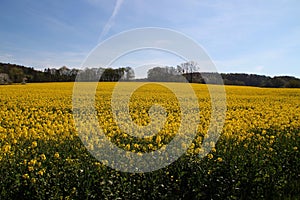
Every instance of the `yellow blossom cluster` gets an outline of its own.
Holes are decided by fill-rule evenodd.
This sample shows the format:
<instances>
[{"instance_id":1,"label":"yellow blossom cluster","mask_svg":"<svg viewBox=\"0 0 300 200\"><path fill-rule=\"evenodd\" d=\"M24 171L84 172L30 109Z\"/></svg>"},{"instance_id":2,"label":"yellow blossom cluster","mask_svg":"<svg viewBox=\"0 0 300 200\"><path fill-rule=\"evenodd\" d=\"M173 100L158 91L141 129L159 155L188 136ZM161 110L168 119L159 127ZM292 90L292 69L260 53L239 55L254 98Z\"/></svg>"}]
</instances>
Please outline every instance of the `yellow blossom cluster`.
<instances>
[{"instance_id":1,"label":"yellow blossom cluster","mask_svg":"<svg viewBox=\"0 0 300 200\"><path fill-rule=\"evenodd\" d=\"M72 101L73 83L44 83L42 84L33 84L0 86L0 161L8 157L14 158L18 146L26 146L24 154L32 154L31 159L23 161L28 170L21 176L25 179L30 179L30 172L36 172L39 176L47 172L42 166L49 158L59 160L63 156L54 150L52 155L41 151L41 142L72 140L78 137L72 114ZM239 141L261 140L268 141L269 145L268 149L272 151L271 145L275 142L277 137L281 134L281 130L296 130L300 128L300 89L272 89L236 86L225 86L227 106L226 118L221 137L226 138L235 138ZM137 138L119 128L111 109L112 94L116 83L99 83L95 97L95 106L100 127L111 142L127 151L141 153L155 151L165 147L175 137L182 125L182 113L176 94L162 85L155 83L148 83L133 92L128 105L132 121L139 126L146 126L151 124L150 109L153 105L158 104L162 106L166 114L166 118L162 128L157 128L157 134L143 138ZM193 122L195 115L199 116L200 122L197 128L197 134L191 144L181 144L182 149L188 147L187 154L201 154L203 150L201 146L204 137L207 133L210 124L211 104L210 95L206 85L192 84L193 89L198 98L200 113L194 113L191 107L189 122ZM183 97L187 108L190 103L190 93ZM92 140L96 144L101 146L102 139L95 136ZM266 133L268 129L279 130L272 135ZM291 133L287 133L285 137L296 137ZM220 157L216 157L216 161L220 162L224 160ZM214 159L213 154L207 154L209 159ZM173 83L180 89L182 83ZM182 131L189 135L189 129ZM295 146L293 151L298 151L299 147ZM211 144L213 153L215 144ZM254 130L262 130L259 134ZM256 146L258 149L267 147ZM122 84L136 84L134 83L118 83ZM30 180L35 183L35 178ZM91 144L90 149L95 148ZM86 123L83 118L82 124Z\"/></svg>"}]
</instances>

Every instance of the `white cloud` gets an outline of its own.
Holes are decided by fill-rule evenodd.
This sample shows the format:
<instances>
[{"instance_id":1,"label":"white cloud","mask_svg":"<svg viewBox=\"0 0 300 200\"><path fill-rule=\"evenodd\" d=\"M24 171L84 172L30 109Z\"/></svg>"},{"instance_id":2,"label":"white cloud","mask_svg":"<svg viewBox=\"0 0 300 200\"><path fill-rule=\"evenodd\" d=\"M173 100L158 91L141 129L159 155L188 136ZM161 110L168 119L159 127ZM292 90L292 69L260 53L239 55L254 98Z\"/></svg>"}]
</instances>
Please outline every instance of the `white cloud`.
<instances>
[{"instance_id":1,"label":"white cloud","mask_svg":"<svg viewBox=\"0 0 300 200\"><path fill-rule=\"evenodd\" d=\"M11 54L3 53L5 54L1 54L0 57L0 61L6 63L13 62L14 60L14 56Z\"/></svg>"},{"instance_id":2,"label":"white cloud","mask_svg":"<svg viewBox=\"0 0 300 200\"><path fill-rule=\"evenodd\" d=\"M117 15L119 11L124 0L117 0L113 11L112 14L102 30L102 31L98 40L99 41L107 34L113 25L115 20L115 18Z\"/></svg>"},{"instance_id":3,"label":"white cloud","mask_svg":"<svg viewBox=\"0 0 300 200\"><path fill-rule=\"evenodd\" d=\"M264 66L260 65L255 67L255 71L260 72L262 72L264 68Z\"/></svg>"},{"instance_id":4,"label":"white cloud","mask_svg":"<svg viewBox=\"0 0 300 200\"><path fill-rule=\"evenodd\" d=\"M6 62L23 65L29 67L34 67L35 69L54 68L59 68L63 66L66 66L70 68L80 68L80 65L83 61L87 54L87 52L67 52L69 51L63 52L49 52L43 51L45 52L34 52L34 58L31 57L26 54L22 54L16 55L15 56L9 55L14 59L7 59ZM5 58L4 60L0 55L1 62L5 62Z\"/></svg>"}]
</instances>

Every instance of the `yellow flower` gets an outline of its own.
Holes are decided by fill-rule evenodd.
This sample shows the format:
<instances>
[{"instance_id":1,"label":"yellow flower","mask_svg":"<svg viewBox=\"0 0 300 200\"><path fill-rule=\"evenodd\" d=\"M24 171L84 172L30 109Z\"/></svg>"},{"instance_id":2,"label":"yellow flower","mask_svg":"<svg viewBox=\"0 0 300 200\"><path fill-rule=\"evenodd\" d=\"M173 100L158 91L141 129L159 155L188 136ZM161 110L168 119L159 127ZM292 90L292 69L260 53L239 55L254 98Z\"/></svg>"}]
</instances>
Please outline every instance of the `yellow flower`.
<instances>
[{"instance_id":1,"label":"yellow flower","mask_svg":"<svg viewBox=\"0 0 300 200\"><path fill-rule=\"evenodd\" d=\"M29 166L28 169L28 171L33 171L35 169L31 166Z\"/></svg>"},{"instance_id":2,"label":"yellow flower","mask_svg":"<svg viewBox=\"0 0 300 200\"><path fill-rule=\"evenodd\" d=\"M42 176L44 174L44 170L41 170L37 173Z\"/></svg>"},{"instance_id":3,"label":"yellow flower","mask_svg":"<svg viewBox=\"0 0 300 200\"><path fill-rule=\"evenodd\" d=\"M108 160L103 160L101 161L104 165L108 165Z\"/></svg>"},{"instance_id":4,"label":"yellow flower","mask_svg":"<svg viewBox=\"0 0 300 200\"><path fill-rule=\"evenodd\" d=\"M75 188L77 187L73 187L71 192L72 194L76 192L77 189Z\"/></svg>"},{"instance_id":5,"label":"yellow flower","mask_svg":"<svg viewBox=\"0 0 300 200\"><path fill-rule=\"evenodd\" d=\"M187 145L184 143L182 143L181 146L184 150L185 149L187 148Z\"/></svg>"},{"instance_id":6,"label":"yellow flower","mask_svg":"<svg viewBox=\"0 0 300 200\"><path fill-rule=\"evenodd\" d=\"M35 141L33 141L31 146L32 148L36 148L37 146L37 142Z\"/></svg>"},{"instance_id":7,"label":"yellow flower","mask_svg":"<svg viewBox=\"0 0 300 200\"><path fill-rule=\"evenodd\" d=\"M58 159L60 156L58 152L57 151L54 155L54 157Z\"/></svg>"},{"instance_id":8,"label":"yellow flower","mask_svg":"<svg viewBox=\"0 0 300 200\"><path fill-rule=\"evenodd\" d=\"M192 142L189 148L192 149L196 148L195 147L195 144L193 143Z\"/></svg>"},{"instance_id":9,"label":"yellow flower","mask_svg":"<svg viewBox=\"0 0 300 200\"><path fill-rule=\"evenodd\" d=\"M46 160L46 158L45 154L41 154L40 156L42 160Z\"/></svg>"},{"instance_id":10,"label":"yellow flower","mask_svg":"<svg viewBox=\"0 0 300 200\"><path fill-rule=\"evenodd\" d=\"M206 156L210 159L214 158L213 157L213 154L209 154Z\"/></svg>"},{"instance_id":11,"label":"yellow flower","mask_svg":"<svg viewBox=\"0 0 300 200\"><path fill-rule=\"evenodd\" d=\"M36 179L35 178L31 178L31 183L36 183Z\"/></svg>"},{"instance_id":12,"label":"yellow flower","mask_svg":"<svg viewBox=\"0 0 300 200\"><path fill-rule=\"evenodd\" d=\"M150 150L153 150L153 144L149 144L148 147Z\"/></svg>"},{"instance_id":13,"label":"yellow flower","mask_svg":"<svg viewBox=\"0 0 300 200\"><path fill-rule=\"evenodd\" d=\"M9 152L11 149L11 145L7 144L8 145L4 145L3 149L4 153Z\"/></svg>"},{"instance_id":14,"label":"yellow flower","mask_svg":"<svg viewBox=\"0 0 300 200\"><path fill-rule=\"evenodd\" d=\"M29 179L29 175L28 174L24 174L22 177L25 179Z\"/></svg>"},{"instance_id":15,"label":"yellow flower","mask_svg":"<svg viewBox=\"0 0 300 200\"><path fill-rule=\"evenodd\" d=\"M33 159L29 161L31 162L27 163L30 165L35 165L37 161L38 160Z\"/></svg>"},{"instance_id":16,"label":"yellow flower","mask_svg":"<svg viewBox=\"0 0 300 200\"><path fill-rule=\"evenodd\" d=\"M156 142L158 145L161 141L161 137L158 135L156 138Z\"/></svg>"},{"instance_id":17,"label":"yellow flower","mask_svg":"<svg viewBox=\"0 0 300 200\"><path fill-rule=\"evenodd\" d=\"M200 153L202 149L200 148L196 148L194 152L195 154L199 154Z\"/></svg>"},{"instance_id":18,"label":"yellow flower","mask_svg":"<svg viewBox=\"0 0 300 200\"><path fill-rule=\"evenodd\" d=\"M271 153L273 150L273 148L270 147L269 150Z\"/></svg>"},{"instance_id":19,"label":"yellow flower","mask_svg":"<svg viewBox=\"0 0 300 200\"><path fill-rule=\"evenodd\" d=\"M222 162L224 160L220 157L218 157L217 160L218 162Z\"/></svg>"},{"instance_id":20,"label":"yellow flower","mask_svg":"<svg viewBox=\"0 0 300 200\"><path fill-rule=\"evenodd\" d=\"M125 147L125 148L128 152L130 149L130 144L127 144Z\"/></svg>"},{"instance_id":21,"label":"yellow flower","mask_svg":"<svg viewBox=\"0 0 300 200\"><path fill-rule=\"evenodd\" d=\"M138 157L139 156L143 156L143 153L139 152L137 152Z\"/></svg>"}]
</instances>

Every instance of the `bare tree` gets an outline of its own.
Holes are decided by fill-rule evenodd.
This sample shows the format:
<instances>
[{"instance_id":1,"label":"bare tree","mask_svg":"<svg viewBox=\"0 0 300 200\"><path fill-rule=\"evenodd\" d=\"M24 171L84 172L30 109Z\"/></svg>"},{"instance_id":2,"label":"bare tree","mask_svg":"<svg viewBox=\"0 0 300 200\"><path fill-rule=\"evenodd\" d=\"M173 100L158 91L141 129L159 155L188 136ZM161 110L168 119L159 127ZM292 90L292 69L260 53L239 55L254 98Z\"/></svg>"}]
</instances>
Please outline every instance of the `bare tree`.
<instances>
[{"instance_id":1,"label":"bare tree","mask_svg":"<svg viewBox=\"0 0 300 200\"><path fill-rule=\"evenodd\" d=\"M197 68L198 64L194 61L187 61L189 62L181 63L180 66L177 66L177 70L179 70L183 73L181 74L189 74L190 78L189 76L189 81L192 82L193 82L193 73L197 72Z\"/></svg>"}]
</instances>

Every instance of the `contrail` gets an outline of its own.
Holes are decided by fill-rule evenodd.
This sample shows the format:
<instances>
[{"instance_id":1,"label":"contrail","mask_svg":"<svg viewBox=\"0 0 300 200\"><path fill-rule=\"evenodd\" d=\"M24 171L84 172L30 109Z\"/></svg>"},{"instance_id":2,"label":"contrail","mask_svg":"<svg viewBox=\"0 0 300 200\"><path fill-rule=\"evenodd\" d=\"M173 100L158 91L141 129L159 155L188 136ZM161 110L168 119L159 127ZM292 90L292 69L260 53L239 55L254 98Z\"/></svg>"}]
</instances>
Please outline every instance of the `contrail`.
<instances>
[{"instance_id":1,"label":"contrail","mask_svg":"<svg viewBox=\"0 0 300 200\"><path fill-rule=\"evenodd\" d=\"M107 34L112 26L113 26L114 20L119 11L124 0L117 0L112 14L107 22L104 27L102 31L98 40L98 42Z\"/></svg>"}]
</instances>

